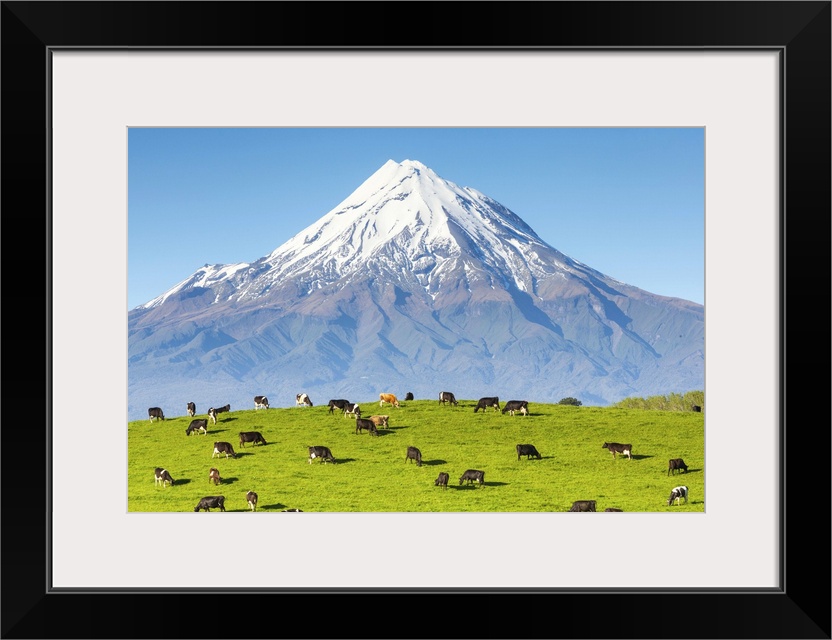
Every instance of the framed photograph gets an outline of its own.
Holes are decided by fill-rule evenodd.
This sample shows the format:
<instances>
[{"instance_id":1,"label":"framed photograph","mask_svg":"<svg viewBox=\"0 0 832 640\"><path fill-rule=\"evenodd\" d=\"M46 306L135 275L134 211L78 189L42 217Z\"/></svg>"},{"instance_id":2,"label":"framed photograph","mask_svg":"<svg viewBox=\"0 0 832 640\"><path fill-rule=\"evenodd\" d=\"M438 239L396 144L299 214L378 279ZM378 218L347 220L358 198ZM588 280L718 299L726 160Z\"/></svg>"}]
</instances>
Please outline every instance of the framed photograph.
<instances>
[{"instance_id":1,"label":"framed photograph","mask_svg":"<svg viewBox=\"0 0 832 640\"><path fill-rule=\"evenodd\" d=\"M829 541L827 462L810 460L829 451L829 428L802 414L830 389L804 355L828 351L828 330L807 330L818 295L828 312L830 233L830 2L676 3L592 2L501 3L404 3L384 4L384 15L394 19L397 44L369 25L382 5L370 3L2 3L5 238L3 290L7 364L19 343L38 347L6 369L5 383L3 579L2 620L3 638L123 636L99 604L116 598L118 610L150 603L154 616L131 618L129 637L157 637L159 619L182 619L184 601L228 609L226 619L183 622L170 637L238 637L249 598L264 602L260 634L272 634L268 604L335 604L338 597L384 598L379 618L352 630L340 625L333 637L394 637L415 596L425 598L438 619L459 620L457 597L484 598L505 610L504 623L468 616L430 635L457 637L565 637L830 638L829 545L808 544L804 531ZM701 127L705 130L706 415L707 503L705 512L660 523L648 516L608 524L474 514L313 515L276 528L273 519L194 518L192 514L129 514L126 502L127 142L130 127ZM520 631L510 622L531 611L538 622ZM337 28L320 24L321 10L337 14ZM313 623L280 635L318 635ZM7 412L37 412L34 426ZM628 612L608 622L605 607ZM453 36L436 33L438 23L452 28Z\"/></svg>"}]
</instances>

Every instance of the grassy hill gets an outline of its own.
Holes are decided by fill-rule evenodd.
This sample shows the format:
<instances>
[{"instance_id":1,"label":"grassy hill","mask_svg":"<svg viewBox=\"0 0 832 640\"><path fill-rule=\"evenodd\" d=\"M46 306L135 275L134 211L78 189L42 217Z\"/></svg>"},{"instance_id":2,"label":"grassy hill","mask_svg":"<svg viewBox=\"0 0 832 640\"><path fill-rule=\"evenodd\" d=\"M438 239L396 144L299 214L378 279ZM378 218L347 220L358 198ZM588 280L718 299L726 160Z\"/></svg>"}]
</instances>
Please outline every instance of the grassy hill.
<instances>
[{"instance_id":1,"label":"grassy hill","mask_svg":"<svg viewBox=\"0 0 832 640\"><path fill-rule=\"evenodd\" d=\"M219 414L217 424L208 423L208 435L184 433L192 418L185 416L150 423L147 419L128 423L128 512L192 512L202 496L225 495L227 512L249 511L244 495L251 489L259 494L258 514L296 508L309 512L566 512L574 500L596 500L599 513L612 506L627 512L704 512L704 413L530 403L530 416L474 411L476 400L460 400L459 406L442 406L431 400L402 401L400 408L379 407L377 401L360 402L363 416L390 415L389 428L380 428L378 437L355 433L355 421L324 406L234 411ZM308 446L323 445L331 449L336 463L309 462ZM666 506L672 487L684 483L691 491L687 505ZM467 468L485 471L484 486L459 486L459 478ZM633 459L612 457L603 442L632 443ZM231 442L237 458L212 458L214 440ZM266 446L239 445L240 431L259 431L267 442ZM668 459L682 457L689 467L687 475L667 476ZM516 444L534 444L543 459L517 459ZM176 481L172 487L155 486L154 468L165 467ZM408 445L420 448L423 459L422 467L404 459ZM209 468L219 469L223 482L218 487L208 483ZM451 474L447 490L433 485L440 471Z\"/></svg>"}]
</instances>

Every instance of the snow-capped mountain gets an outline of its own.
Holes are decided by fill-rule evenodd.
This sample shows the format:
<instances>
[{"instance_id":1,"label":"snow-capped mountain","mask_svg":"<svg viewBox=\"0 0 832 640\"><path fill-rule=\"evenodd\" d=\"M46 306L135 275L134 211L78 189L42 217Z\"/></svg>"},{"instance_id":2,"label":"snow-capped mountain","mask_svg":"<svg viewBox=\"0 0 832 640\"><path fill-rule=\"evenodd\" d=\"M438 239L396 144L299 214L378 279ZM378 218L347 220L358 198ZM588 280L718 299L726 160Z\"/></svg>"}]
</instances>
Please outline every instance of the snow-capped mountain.
<instances>
[{"instance_id":1,"label":"snow-capped mountain","mask_svg":"<svg viewBox=\"0 0 832 640\"><path fill-rule=\"evenodd\" d=\"M128 313L130 419L140 418L150 404L171 403L173 416L184 412L185 403L205 394L203 403L248 408L254 394L268 394L273 406L290 406L299 390L326 403L330 396L372 401L382 391L413 392L416 398L434 398L442 390L452 390L460 399L496 395L550 403L571 395L588 404L606 404L631 395L653 395L704 388L704 307L691 302L654 295L611 278L566 256L542 240L519 216L477 190L449 182L418 161L388 161L330 212L258 261L228 265L207 265L163 294Z\"/></svg>"}]
</instances>

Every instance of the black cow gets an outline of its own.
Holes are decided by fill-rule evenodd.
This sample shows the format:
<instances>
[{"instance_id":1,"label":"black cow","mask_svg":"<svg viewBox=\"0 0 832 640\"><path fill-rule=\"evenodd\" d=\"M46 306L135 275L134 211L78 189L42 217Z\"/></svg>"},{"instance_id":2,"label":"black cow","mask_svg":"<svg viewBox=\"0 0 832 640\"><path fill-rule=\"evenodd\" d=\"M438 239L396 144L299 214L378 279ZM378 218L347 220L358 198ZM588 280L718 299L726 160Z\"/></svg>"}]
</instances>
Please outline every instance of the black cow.
<instances>
[{"instance_id":1,"label":"black cow","mask_svg":"<svg viewBox=\"0 0 832 640\"><path fill-rule=\"evenodd\" d=\"M229 442L214 442L214 449L212 455L212 459L216 454L218 458L221 454L225 454L226 458L230 457L236 458L236 454L232 446Z\"/></svg>"},{"instance_id":2,"label":"black cow","mask_svg":"<svg viewBox=\"0 0 832 640\"><path fill-rule=\"evenodd\" d=\"M244 443L251 443L254 445L260 444L265 446L267 443L263 436L262 436L260 432L253 431L253 432L239 432L240 443L240 447L244 447Z\"/></svg>"},{"instance_id":3,"label":"black cow","mask_svg":"<svg viewBox=\"0 0 832 640\"><path fill-rule=\"evenodd\" d=\"M697 412L701 412L702 409L701 406L697 405L693 405L692 407L692 411Z\"/></svg>"},{"instance_id":4,"label":"black cow","mask_svg":"<svg viewBox=\"0 0 832 640\"><path fill-rule=\"evenodd\" d=\"M312 407L313 405L312 401L306 393L296 394L296 405L301 406L307 406Z\"/></svg>"},{"instance_id":5,"label":"black cow","mask_svg":"<svg viewBox=\"0 0 832 640\"><path fill-rule=\"evenodd\" d=\"M417 466L422 467L422 455L419 449L412 446L408 446L407 449L405 461L406 462L411 459L416 462Z\"/></svg>"},{"instance_id":6,"label":"black cow","mask_svg":"<svg viewBox=\"0 0 832 640\"><path fill-rule=\"evenodd\" d=\"M678 471L683 469L685 473L687 473L688 467L684 461L684 460L679 458L669 460L668 471L667 475L675 474Z\"/></svg>"},{"instance_id":7,"label":"black cow","mask_svg":"<svg viewBox=\"0 0 832 640\"><path fill-rule=\"evenodd\" d=\"M255 511L258 500L258 494L253 491L248 491L246 495L246 500L250 507L252 511Z\"/></svg>"},{"instance_id":8,"label":"black cow","mask_svg":"<svg viewBox=\"0 0 832 640\"><path fill-rule=\"evenodd\" d=\"M200 430L204 435L207 435L207 431L208 419L195 419L191 421L191 422L185 432L187 436Z\"/></svg>"},{"instance_id":9,"label":"black cow","mask_svg":"<svg viewBox=\"0 0 832 640\"><path fill-rule=\"evenodd\" d=\"M357 418L361 416L361 411L359 405L356 403L347 403L344 408L344 416L345 418L351 415Z\"/></svg>"},{"instance_id":10,"label":"black cow","mask_svg":"<svg viewBox=\"0 0 832 640\"><path fill-rule=\"evenodd\" d=\"M568 512L596 512L596 500L578 500L574 502Z\"/></svg>"},{"instance_id":11,"label":"black cow","mask_svg":"<svg viewBox=\"0 0 832 640\"><path fill-rule=\"evenodd\" d=\"M688 486L678 486L672 489L670 496L667 502L667 505L670 506L675 502L676 504L680 504L680 499L687 503L688 497Z\"/></svg>"},{"instance_id":12,"label":"black cow","mask_svg":"<svg viewBox=\"0 0 832 640\"><path fill-rule=\"evenodd\" d=\"M254 397L254 402L255 410L263 408L268 410L269 406L269 401L267 397L263 395L258 395Z\"/></svg>"},{"instance_id":13,"label":"black cow","mask_svg":"<svg viewBox=\"0 0 832 640\"><path fill-rule=\"evenodd\" d=\"M502 410L502 414L508 413L513 416L515 412L519 412L524 416L528 415L528 401L511 400L507 402Z\"/></svg>"},{"instance_id":14,"label":"black cow","mask_svg":"<svg viewBox=\"0 0 832 640\"><path fill-rule=\"evenodd\" d=\"M309 456L308 464L311 464L314 458L320 458L323 464L329 461L335 463L335 460L329 448L324 446L308 446Z\"/></svg>"},{"instance_id":15,"label":"black cow","mask_svg":"<svg viewBox=\"0 0 832 640\"><path fill-rule=\"evenodd\" d=\"M412 401L414 400L414 396L412 392L407 392L405 396L405 401Z\"/></svg>"},{"instance_id":16,"label":"black cow","mask_svg":"<svg viewBox=\"0 0 832 640\"><path fill-rule=\"evenodd\" d=\"M196 412L196 408L195 403L191 402L187 402L187 413L190 417L194 416Z\"/></svg>"},{"instance_id":17,"label":"black cow","mask_svg":"<svg viewBox=\"0 0 832 640\"><path fill-rule=\"evenodd\" d=\"M605 508L605 512L623 512L623 510L619 508L614 508L608 507L610 508Z\"/></svg>"},{"instance_id":18,"label":"black cow","mask_svg":"<svg viewBox=\"0 0 832 640\"><path fill-rule=\"evenodd\" d=\"M198 512L203 508L207 513L212 508L219 508L223 512L225 511L224 504L225 496L209 496L202 498L194 509L194 512Z\"/></svg>"},{"instance_id":19,"label":"black cow","mask_svg":"<svg viewBox=\"0 0 832 640\"><path fill-rule=\"evenodd\" d=\"M474 410L475 414L481 408L485 413L488 407L494 407L495 412L500 410L499 400L498 397L484 397L480 398Z\"/></svg>"},{"instance_id":20,"label":"black cow","mask_svg":"<svg viewBox=\"0 0 832 640\"><path fill-rule=\"evenodd\" d=\"M437 478L434 482L435 486L440 486L446 489L448 484L449 478L449 474L445 472L440 472Z\"/></svg>"},{"instance_id":21,"label":"black cow","mask_svg":"<svg viewBox=\"0 0 832 640\"><path fill-rule=\"evenodd\" d=\"M165 420L165 416L161 408L157 407L152 407L148 409L149 422L153 422L154 418Z\"/></svg>"},{"instance_id":22,"label":"black cow","mask_svg":"<svg viewBox=\"0 0 832 640\"><path fill-rule=\"evenodd\" d=\"M356 420L356 426L355 433L358 434L362 433L363 430L367 430L371 435L378 436L378 432L376 424L373 420L358 417Z\"/></svg>"},{"instance_id":23,"label":"black cow","mask_svg":"<svg viewBox=\"0 0 832 640\"><path fill-rule=\"evenodd\" d=\"M530 444L517 444L516 447L517 454L517 458L519 461L522 455L527 455L527 460L534 456L538 459L542 459L540 454L536 449L534 445Z\"/></svg>"},{"instance_id":24,"label":"black cow","mask_svg":"<svg viewBox=\"0 0 832 640\"><path fill-rule=\"evenodd\" d=\"M209 471L209 483L213 482L215 486L222 483L219 470L215 468L211 468Z\"/></svg>"},{"instance_id":25,"label":"black cow","mask_svg":"<svg viewBox=\"0 0 832 640\"><path fill-rule=\"evenodd\" d=\"M336 408L343 411L348 404L350 404L348 400L344 399L331 399L328 404L329 409L329 413L333 413Z\"/></svg>"},{"instance_id":26,"label":"black cow","mask_svg":"<svg viewBox=\"0 0 832 640\"><path fill-rule=\"evenodd\" d=\"M174 483L174 481L170 474L166 469L162 468L155 468L155 485L162 484L164 489L166 483L170 483L171 487Z\"/></svg>"},{"instance_id":27,"label":"black cow","mask_svg":"<svg viewBox=\"0 0 832 640\"><path fill-rule=\"evenodd\" d=\"M443 391L439 393L439 404L443 405L447 403L457 406L458 404L454 394L451 392Z\"/></svg>"},{"instance_id":28,"label":"black cow","mask_svg":"<svg viewBox=\"0 0 832 640\"><path fill-rule=\"evenodd\" d=\"M616 452L622 455L626 455L631 461L632 457L632 445L630 444L611 443L605 442L601 447L608 449L611 453L615 460Z\"/></svg>"},{"instance_id":29,"label":"black cow","mask_svg":"<svg viewBox=\"0 0 832 640\"><path fill-rule=\"evenodd\" d=\"M472 485L475 481L482 485L484 484L484 471L479 470L467 469L459 479L459 483L461 486L466 479L468 485Z\"/></svg>"}]
</instances>

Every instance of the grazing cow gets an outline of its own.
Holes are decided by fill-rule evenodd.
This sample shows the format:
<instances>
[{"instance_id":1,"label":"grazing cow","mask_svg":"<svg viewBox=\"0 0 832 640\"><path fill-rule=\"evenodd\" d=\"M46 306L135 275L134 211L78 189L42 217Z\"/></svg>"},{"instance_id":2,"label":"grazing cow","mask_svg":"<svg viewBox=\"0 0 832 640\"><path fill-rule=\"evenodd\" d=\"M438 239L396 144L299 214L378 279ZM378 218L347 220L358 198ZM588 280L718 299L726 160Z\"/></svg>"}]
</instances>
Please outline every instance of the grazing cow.
<instances>
[{"instance_id":1,"label":"grazing cow","mask_svg":"<svg viewBox=\"0 0 832 640\"><path fill-rule=\"evenodd\" d=\"M262 436L260 432L253 431L251 432L239 432L240 446L243 447L245 443L251 443L254 445L260 444L265 446L267 443L263 436Z\"/></svg>"},{"instance_id":2,"label":"grazing cow","mask_svg":"<svg viewBox=\"0 0 832 640\"><path fill-rule=\"evenodd\" d=\"M406 462L411 459L416 462L417 466L422 467L422 455L419 449L412 446L408 446L407 449L405 461Z\"/></svg>"},{"instance_id":3,"label":"grazing cow","mask_svg":"<svg viewBox=\"0 0 832 640\"><path fill-rule=\"evenodd\" d=\"M375 415L368 418L374 423L377 428L382 427L387 428L389 425L389 415Z\"/></svg>"},{"instance_id":4,"label":"grazing cow","mask_svg":"<svg viewBox=\"0 0 832 640\"><path fill-rule=\"evenodd\" d=\"M194 419L190 423L185 432L187 436L198 431L202 431L203 435L207 435L207 431L208 419Z\"/></svg>"},{"instance_id":5,"label":"grazing cow","mask_svg":"<svg viewBox=\"0 0 832 640\"><path fill-rule=\"evenodd\" d=\"M702 409L701 406L697 405L693 405L691 409L695 412L701 412Z\"/></svg>"},{"instance_id":6,"label":"grazing cow","mask_svg":"<svg viewBox=\"0 0 832 640\"><path fill-rule=\"evenodd\" d=\"M623 512L623 510L619 508L613 508L609 507L604 509L605 512Z\"/></svg>"},{"instance_id":7,"label":"grazing cow","mask_svg":"<svg viewBox=\"0 0 832 640\"><path fill-rule=\"evenodd\" d=\"M574 502L568 512L596 512L596 500L578 500Z\"/></svg>"},{"instance_id":8,"label":"grazing cow","mask_svg":"<svg viewBox=\"0 0 832 640\"><path fill-rule=\"evenodd\" d=\"M198 512L203 508L207 513L212 508L219 508L223 512L225 511L224 504L225 496L209 496L202 498L194 509L194 512Z\"/></svg>"},{"instance_id":9,"label":"grazing cow","mask_svg":"<svg viewBox=\"0 0 832 640\"><path fill-rule=\"evenodd\" d=\"M194 416L196 412L196 408L195 403L191 402L187 402L187 413L190 417Z\"/></svg>"},{"instance_id":10,"label":"grazing cow","mask_svg":"<svg viewBox=\"0 0 832 640\"><path fill-rule=\"evenodd\" d=\"M360 417L356 419L356 424L355 433L358 434L362 433L363 430L366 430L372 435L378 436L378 432L376 424L370 419L365 419Z\"/></svg>"},{"instance_id":11,"label":"grazing cow","mask_svg":"<svg viewBox=\"0 0 832 640\"><path fill-rule=\"evenodd\" d=\"M502 410L503 415L508 412L512 417L516 412L520 412L524 416L528 415L528 401L511 400L507 402Z\"/></svg>"},{"instance_id":12,"label":"grazing cow","mask_svg":"<svg viewBox=\"0 0 832 640\"><path fill-rule=\"evenodd\" d=\"M255 511L258 500L258 495L253 491L248 491L246 494L246 500L250 507L252 511Z\"/></svg>"},{"instance_id":13,"label":"grazing cow","mask_svg":"<svg viewBox=\"0 0 832 640\"><path fill-rule=\"evenodd\" d=\"M308 446L309 456L308 464L311 464L314 458L320 458L323 464L329 461L335 463L335 460L329 448L324 446Z\"/></svg>"},{"instance_id":14,"label":"grazing cow","mask_svg":"<svg viewBox=\"0 0 832 640\"><path fill-rule=\"evenodd\" d=\"M670 506L675 502L676 504L680 504L680 499L687 503L688 497L688 486L678 486L672 489L670 496L667 502L667 505Z\"/></svg>"},{"instance_id":15,"label":"grazing cow","mask_svg":"<svg viewBox=\"0 0 832 640\"><path fill-rule=\"evenodd\" d=\"M269 409L269 401L267 397L263 395L258 395L254 397L254 404L255 410L260 409Z\"/></svg>"},{"instance_id":16,"label":"grazing cow","mask_svg":"<svg viewBox=\"0 0 832 640\"><path fill-rule=\"evenodd\" d=\"M434 482L435 486L440 486L447 490L449 478L449 474L445 472L440 472L437 478Z\"/></svg>"},{"instance_id":17,"label":"grazing cow","mask_svg":"<svg viewBox=\"0 0 832 640\"><path fill-rule=\"evenodd\" d=\"M387 403L397 408L400 406L398 401L396 395L388 393L382 393L379 395L380 401L380 407Z\"/></svg>"},{"instance_id":18,"label":"grazing cow","mask_svg":"<svg viewBox=\"0 0 832 640\"><path fill-rule=\"evenodd\" d=\"M236 453L235 453L231 444L227 442L214 442L214 449L212 455L212 459L216 454L218 458L221 454L225 454L226 459L230 456L236 459Z\"/></svg>"},{"instance_id":19,"label":"grazing cow","mask_svg":"<svg viewBox=\"0 0 832 640\"><path fill-rule=\"evenodd\" d=\"M630 444L610 443L606 442L601 447L608 449L611 453L615 460L616 452L622 455L626 455L631 461L632 457L631 452L633 446Z\"/></svg>"},{"instance_id":20,"label":"grazing cow","mask_svg":"<svg viewBox=\"0 0 832 640\"><path fill-rule=\"evenodd\" d=\"M227 404L226 406L214 408L214 407L209 408L208 413L209 416L213 421L215 425L217 422L217 414L224 412L230 412L230 404Z\"/></svg>"},{"instance_id":21,"label":"grazing cow","mask_svg":"<svg viewBox=\"0 0 832 640\"><path fill-rule=\"evenodd\" d=\"M154 418L158 419L165 420L164 414L161 408L157 407L152 407L148 409L149 422L153 422Z\"/></svg>"},{"instance_id":22,"label":"grazing cow","mask_svg":"<svg viewBox=\"0 0 832 640\"><path fill-rule=\"evenodd\" d=\"M296 394L296 404L299 406L307 406L312 407L313 405L312 401L306 393Z\"/></svg>"},{"instance_id":23,"label":"grazing cow","mask_svg":"<svg viewBox=\"0 0 832 640\"><path fill-rule=\"evenodd\" d=\"M685 473L687 473L688 467L684 461L684 460L679 458L669 460L668 471L667 475L675 474L677 471L684 470Z\"/></svg>"},{"instance_id":24,"label":"grazing cow","mask_svg":"<svg viewBox=\"0 0 832 640\"><path fill-rule=\"evenodd\" d=\"M498 397L484 397L480 398L474 410L475 414L479 409L483 409L484 413L485 413L488 407L494 407L495 412L500 410L499 400Z\"/></svg>"},{"instance_id":25,"label":"grazing cow","mask_svg":"<svg viewBox=\"0 0 832 640\"><path fill-rule=\"evenodd\" d=\"M454 394L451 392L443 391L439 393L439 404L443 405L447 403L457 406L458 404Z\"/></svg>"},{"instance_id":26,"label":"grazing cow","mask_svg":"<svg viewBox=\"0 0 832 640\"><path fill-rule=\"evenodd\" d=\"M348 400L344 399L331 399L328 404L329 409L329 413L333 413L336 408L343 411L346 406L350 404Z\"/></svg>"},{"instance_id":27,"label":"grazing cow","mask_svg":"<svg viewBox=\"0 0 832 640\"><path fill-rule=\"evenodd\" d=\"M155 485L162 484L164 489L166 483L170 483L171 487L174 483L174 481L170 474L166 469L162 468L155 468Z\"/></svg>"},{"instance_id":28,"label":"grazing cow","mask_svg":"<svg viewBox=\"0 0 832 640\"><path fill-rule=\"evenodd\" d=\"M517 458L519 461L522 455L526 455L528 460L533 456L538 459L542 459L540 454L536 449L534 445L530 444L517 444L516 447L517 454Z\"/></svg>"},{"instance_id":29,"label":"grazing cow","mask_svg":"<svg viewBox=\"0 0 832 640\"><path fill-rule=\"evenodd\" d=\"M412 392L407 392L405 396L405 401L412 401L414 400L414 396Z\"/></svg>"},{"instance_id":30,"label":"grazing cow","mask_svg":"<svg viewBox=\"0 0 832 640\"><path fill-rule=\"evenodd\" d=\"M466 479L468 485L472 485L475 481L482 485L484 484L484 471L470 469L465 471L459 479L459 483L461 486Z\"/></svg>"},{"instance_id":31,"label":"grazing cow","mask_svg":"<svg viewBox=\"0 0 832 640\"><path fill-rule=\"evenodd\" d=\"M282 511L285 512L303 512L302 510L298 509L286 509Z\"/></svg>"},{"instance_id":32,"label":"grazing cow","mask_svg":"<svg viewBox=\"0 0 832 640\"><path fill-rule=\"evenodd\" d=\"M215 486L222 483L222 479L221 479L219 470L215 468L211 468L209 471L209 483L213 482Z\"/></svg>"},{"instance_id":33,"label":"grazing cow","mask_svg":"<svg viewBox=\"0 0 832 640\"><path fill-rule=\"evenodd\" d=\"M356 403L347 403L344 408L344 416L345 418L351 415L356 418L359 418L361 415L361 411L359 405Z\"/></svg>"}]
</instances>

